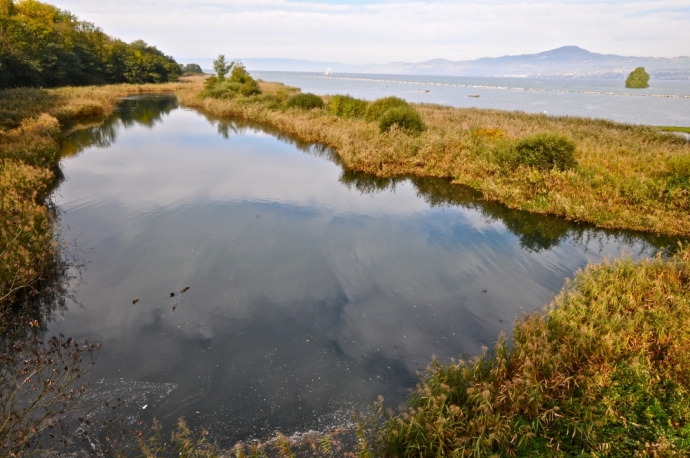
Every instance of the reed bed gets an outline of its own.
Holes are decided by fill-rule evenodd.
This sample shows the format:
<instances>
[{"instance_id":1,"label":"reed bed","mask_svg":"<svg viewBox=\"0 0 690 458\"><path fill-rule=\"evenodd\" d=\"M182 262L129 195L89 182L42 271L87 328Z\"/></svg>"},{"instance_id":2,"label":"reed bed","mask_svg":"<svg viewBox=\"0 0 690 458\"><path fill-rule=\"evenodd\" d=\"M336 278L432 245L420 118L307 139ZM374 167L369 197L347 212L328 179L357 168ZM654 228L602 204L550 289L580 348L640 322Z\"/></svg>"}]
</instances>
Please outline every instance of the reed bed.
<instances>
[{"instance_id":1,"label":"reed bed","mask_svg":"<svg viewBox=\"0 0 690 458\"><path fill-rule=\"evenodd\" d=\"M502 337L493 349L469 361L432 362L402 413L387 413L378 435L379 455L384 456L417 457L549 456L600 456L621 457L644 456L688 456L690 452L690 339L690 246L685 245L671 258L659 258L635 262L626 258L591 265L576 275L544 311L531 313L516 322L510 346Z\"/></svg>"},{"instance_id":2,"label":"reed bed","mask_svg":"<svg viewBox=\"0 0 690 458\"><path fill-rule=\"evenodd\" d=\"M288 109L278 104L271 94L286 93L285 87L275 83L259 83L264 95L223 100L196 97L190 92L181 95L181 102L219 116L238 117L270 125L303 141L322 143L336 150L346 168L381 176L411 175L452 178L455 182L471 186L481 192L484 199L501 202L511 208L561 216L571 220L591 223L600 227L627 229L683 236L690 235L690 143L680 136L665 134L653 127L628 125L602 120L551 116L483 109L465 109L426 104L413 106L422 116L426 131L412 136L397 128L382 133L377 124L361 119L341 118L321 109L310 110ZM575 158L576 166L567 170L539 170L524 166L506 170L497 160L501 151L526 137L540 134L556 134L576 143Z\"/></svg>"}]
</instances>

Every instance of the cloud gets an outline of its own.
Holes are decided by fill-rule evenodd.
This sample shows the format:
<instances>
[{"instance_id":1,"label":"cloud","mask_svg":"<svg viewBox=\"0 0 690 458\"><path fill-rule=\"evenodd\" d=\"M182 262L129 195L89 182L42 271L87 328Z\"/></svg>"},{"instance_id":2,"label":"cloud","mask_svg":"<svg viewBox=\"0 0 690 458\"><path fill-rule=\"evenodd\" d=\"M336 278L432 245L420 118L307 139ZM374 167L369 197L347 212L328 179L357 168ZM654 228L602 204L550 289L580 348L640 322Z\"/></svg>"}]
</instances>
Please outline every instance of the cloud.
<instances>
[{"instance_id":1,"label":"cloud","mask_svg":"<svg viewBox=\"0 0 690 458\"><path fill-rule=\"evenodd\" d=\"M515 2L506 0L435 2L397 0L380 2L346 1L309 2L277 0L230 1L210 0L196 2L187 0L136 2L132 0L105 3L85 0L66 0L57 5L101 26L108 33L128 41L142 38L176 57L211 57L221 53L234 57L274 57L337 61L354 64L425 60L440 57L455 60L543 51L565 45L578 45L596 52L632 55L674 56L687 54L687 44L690 40L690 18L685 0L641 1L536 1Z\"/></svg>"}]
</instances>

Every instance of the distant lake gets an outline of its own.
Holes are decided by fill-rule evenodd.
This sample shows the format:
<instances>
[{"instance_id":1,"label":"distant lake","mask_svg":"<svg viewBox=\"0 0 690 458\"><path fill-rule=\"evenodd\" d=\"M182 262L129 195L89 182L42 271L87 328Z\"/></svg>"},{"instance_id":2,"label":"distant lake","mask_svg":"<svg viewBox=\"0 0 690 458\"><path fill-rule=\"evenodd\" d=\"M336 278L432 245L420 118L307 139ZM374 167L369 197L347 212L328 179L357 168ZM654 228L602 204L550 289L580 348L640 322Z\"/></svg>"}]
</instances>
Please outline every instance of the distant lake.
<instances>
[{"instance_id":1,"label":"distant lake","mask_svg":"<svg viewBox=\"0 0 690 458\"><path fill-rule=\"evenodd\" d=\"M342 169L333 151L294 140L262 126L215 118L179 107L172 95L126 98L102 125L76 132L65 140L62 167L66 178L54 194L64 238L75 246L73 253L85 262L82 281L76 284L76 301L50 325L48 332L93 339L104 346L88 379L91 384L86 406L119 398L127 404L119 410L129 423L139 419L150 425L154 417L170 426L182 415L193 428L207 427L213 439L228 447L240 439L330 427L349 422L351 409L367 407L381 394L393 408L403 401L434 354L442 361L465 354L472 355L495 342L500 332L509 332L520 313L543 307L580 268L609 256L646 257L675 244L675 240L639 233L601 230L555 218L510 210L499 204L483 201L473 190L438 179L383 179ZM103 411L93 407L87 414L95 426L103 417Z\"/></svg>"},{"instance_id":2,"label":"distant lake","mask_svg":"<svg viewBox=\"0 0 690 458\"><path fill-rule=\"evenodd\" d=\"M558 116L574 116L607 119L623 123L657 125L690 126L690 81L662 80L650 80L650 89L626 89L624 80L567 78L517 78L352 74L335 74L331 76L314 73L252 71L253 76L268 81L277 81L301 88L303 92L312 92L318 94L347 94L369 100L394 95L415 103L431 103L462 107L490 108L505 110L514 110ZM468 95L480 95L476 99Z\"/></svg>"}]
</instances>

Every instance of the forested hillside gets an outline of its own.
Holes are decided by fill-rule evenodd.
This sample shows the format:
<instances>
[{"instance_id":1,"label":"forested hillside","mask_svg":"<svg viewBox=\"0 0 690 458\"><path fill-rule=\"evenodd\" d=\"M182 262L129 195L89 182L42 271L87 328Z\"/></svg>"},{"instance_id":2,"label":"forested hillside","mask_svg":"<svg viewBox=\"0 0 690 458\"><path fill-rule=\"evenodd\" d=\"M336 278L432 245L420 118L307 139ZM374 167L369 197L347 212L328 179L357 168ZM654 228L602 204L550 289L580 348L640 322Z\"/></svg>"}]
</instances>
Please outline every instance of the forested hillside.
<instances>
[{"instance_id":1,"label":"forested hillside","mask_svg":"<svg viewBox=\"0 0 690 458\"><path fill-rule=\"evenodd\" d=\"M109 36L94 24L80 20L73 14L51 5L34 0L0 0L0 88L33 86L52 87L68 85L87 85L111 83L155 83L175 81L181 73L180 65L171 57L140 40L129 44Z\"/></svg>"}]
</instances>

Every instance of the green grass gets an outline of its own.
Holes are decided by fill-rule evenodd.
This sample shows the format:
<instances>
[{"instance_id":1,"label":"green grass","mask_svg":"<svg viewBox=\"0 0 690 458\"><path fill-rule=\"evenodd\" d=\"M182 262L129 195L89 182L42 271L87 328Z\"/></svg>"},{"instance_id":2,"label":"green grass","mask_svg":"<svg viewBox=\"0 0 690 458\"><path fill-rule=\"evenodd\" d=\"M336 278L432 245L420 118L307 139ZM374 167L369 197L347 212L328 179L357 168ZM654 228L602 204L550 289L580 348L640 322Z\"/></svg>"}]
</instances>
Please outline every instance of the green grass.
<instances>
[{"instance_id":1,"label":"green grass","mask_svg":"<svg viewBox=\"0 0 690 458\"><path fill-rule=\"evenodd\" d=\"M681 132L690 134L690 127L669 126L662 126L658 128L662 131L669 132Z\"/></svg>"}]
</instances>

